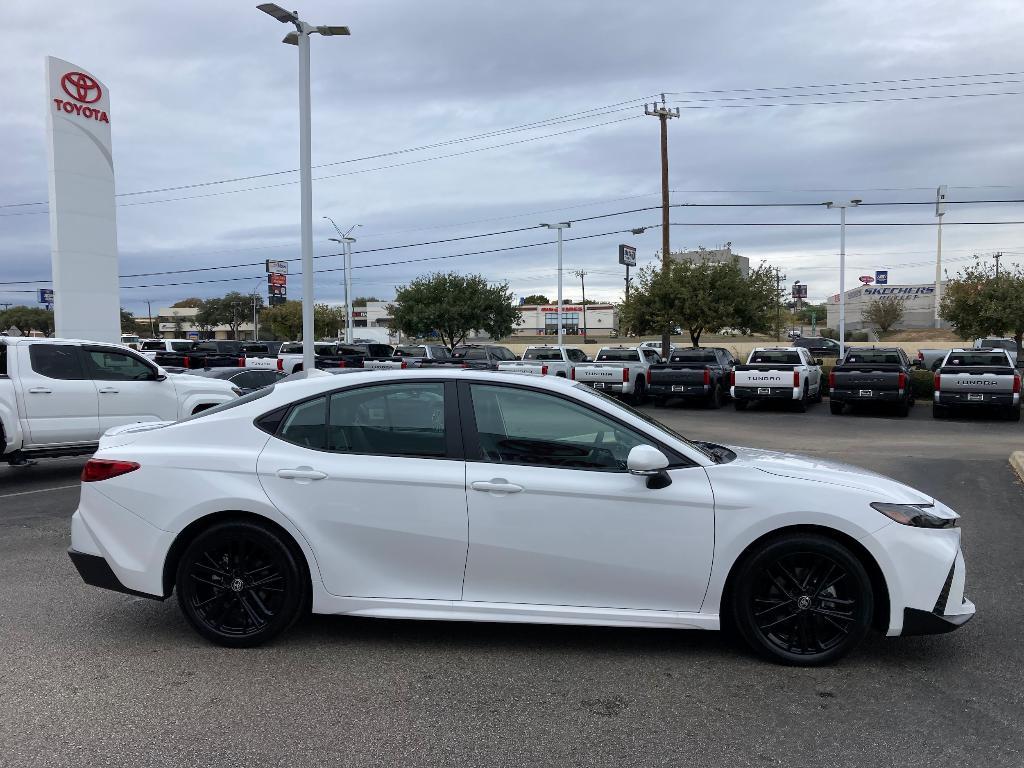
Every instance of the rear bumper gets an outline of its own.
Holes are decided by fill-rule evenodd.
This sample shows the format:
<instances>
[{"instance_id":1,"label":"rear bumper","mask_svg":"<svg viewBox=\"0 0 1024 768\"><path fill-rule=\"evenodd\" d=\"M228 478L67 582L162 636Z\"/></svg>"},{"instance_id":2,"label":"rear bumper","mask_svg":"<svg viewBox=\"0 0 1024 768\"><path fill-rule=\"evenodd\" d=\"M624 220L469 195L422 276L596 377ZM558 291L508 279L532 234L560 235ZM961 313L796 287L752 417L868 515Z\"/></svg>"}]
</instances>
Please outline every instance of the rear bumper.
<instances>
[{"instance_id":1,"label":"rear bumper","mask_svg":"<svg viewBox=\"0 0 1024 768\"><path fill-rule=\"evenodd\" d=\"M162 601L164 597L134 590L127 587L120 581L105 559L101 556L78 551L73 548L68 548L68 554L83 580L88 585L136 596Z\"/></svg>"},{"instance_id":2,"label":"rear bumper","mask_svg":"<svg viewBox=\"0 0 1024 768\"><path fill-rule=\"evenodd\" d=\"M604 392L608 392L616 394L630 394L632 391L632 383L627 384L597 381L582 381L581 383Z\"/></svg>"},{"instance_id":3,"label":"rear bumper","mask_svg":"<svg viewBox=\"0 0 1024 768\"><path fill-rule=\"evenodd\" d=\"M849 403L862 402L884 402L889 403L898 402L909 399L906 391L896 390L870 390L848 389L835 389L829 391L829 396L832 401ZM869 392L872 394L860 394L863 392Z\"/></svg>"},{"instance_id":4,"label":"rear bumper","mask_svg":"<svg viewBox=\"0 0 1024 768\"><path fill-rule=\"evenodd\" d=\"M977 393L939 391L934 394L934 402L939 405L952 406L987 407L1011 407L1020 405L1020 395L1016 393L989 393L985 392ZM969 394L982 394L983 400L974 400L968 399Z\"/></svg>"},{"instance_id":5,"label":"rear bumper","mask_svg":"<svg viewBox=\"0 0 1024 768\"><path fill-rule=\"evenodd\" d=\"M802 396L802 390L799 388L787 387L783 388L777 387L765 387L735 386L731 388L731 396L737 400L799 400Z\"/></svg>"},{"instance_id":6,"label":"rear bumper","mask_svg":"<svg viewBox=\"0 0 1024 768\"><path fill-rule=\"evenodd\" d=\"M652 382L648 387L648 393L654 396L678 397L683 398L689 397L702 398L706 398L710 393L710 386L702 384L671 383L669 382Z\"/></svg>"}]
</instances>

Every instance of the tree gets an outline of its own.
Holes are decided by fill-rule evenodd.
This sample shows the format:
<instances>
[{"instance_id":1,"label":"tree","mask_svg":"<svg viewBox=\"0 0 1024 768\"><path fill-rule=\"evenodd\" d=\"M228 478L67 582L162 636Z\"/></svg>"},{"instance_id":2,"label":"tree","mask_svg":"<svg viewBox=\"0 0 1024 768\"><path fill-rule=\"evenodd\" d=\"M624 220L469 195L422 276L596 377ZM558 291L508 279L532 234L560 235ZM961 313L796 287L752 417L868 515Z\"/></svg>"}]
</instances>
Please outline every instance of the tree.
<instances>
[{"instance_id":1,"label":"tree","mask_svg":"<svg viewBox=\"0 0 1024 768\"><path fill-rule=\"evenodd\" d=\"M961 271L956 278L948 281L940 307L940 316L952 324L957 333L964 338L1011 335L1015 340L1020 351L1024 334L1024 270L1020 266L1002 269L997 277L992 268L979 262Z\"/></svg>"},{"instance_id":2,"label":"tree","mask_svg":"<svg viewBox=\"0 0 1024 768\"><path fill-rule=\"evenodd\" d=\"M122 333L137 333L137 322L134 314L130 311L122 307L120 310L120 325Z\"/></svg>"},{"instance_id":3,"label":"tree","mask_svg":"<svg viewBox=\"0 0 1024 768\"><path fill-rule=\"evenodd\" d=\"M371 297L356 297L352 302L353 307L364 307L370 302L377 302L381 300L376 297Z\"/></svg>"},{"instance_id":4,"label":"tree","mask_svg":"<svg viewBox=\"0 0 1024 768\"><path fill-rule=\"evenodd\" d=\"M511 305L513 297L507 282L492 285L481 275L462 275L452 272L422 276L397 289L395 303L387 306L392 318L390 329L412 337L421 337L436 332L447 345L453 347L464 341L467 335L474 330L483 331L495 340L510 335L520 316L519 310Z\"/></svg>"},{"instance_id":5,"label":"tree","mask_svg":"<svg viewBox=\"0 0 1024 768\"><path fill-rule=\"evenodd\" d=\"M767 331L773 327L780 301L774 271L764 263L744 277L737 263L718 263L702 261L671 261L666 272L656 265L641 269L631 290L629 298L620 308L620 324L627 332L641 334L670 332L678 326L687 329L694 347L698 347L701 335L706 331L716 332L731 329L744 334Z\"/></svg>"},{"instance_id":6,"label":"tree","mask_svg":"<svg viewBox=\"0 0 1024 768\"><path fill-rule=\"evenodd\" d=\"M546 296L541 294L533 294L523 298L523 304L525 305L532 306L549 305L553 302Z\"/></svg>"},{"instance_id":7,"label":"tree","mask_svg":"<svg viewBox=\"0 0 1024 768\"><path fill-rule=\"evenodd\" d=\"M225 325L229 326L232 338L237 338L240 325L251 320L253 316L253 304L255 300L257 309L263 306L263 298L257 294L244 294L237 292L230 292L223 297L207 299L202 301L196 316L196 324L205 330L209 330L218 325Z\"/></svg>"},{"instance_id":8,"label":"tree","mask_svg":"<svg viewBox=\"0 0 1024 768\"><path fill-rule=\"evenodd\" d=\"M862 309L862 320L866 323L871 323L878 327L880 335L883 335L903 319L905 312L905 303L903 299L896 296L882 296L872 301Z\"/></svg>"},{"instance_id":9,"label":"tree","mask_svg":"<svg viewBox=\"0 0 1024 768\"><path fill-rule=\"evenodd\" d=\"M179 301L171 305L172 308L200 308L204 300L197 297L191 297Z\"/></svg>"},{"instance_id":10,"label":"tree","mask_svg":"<svg viewBox=\"0 0 1024 768\"><path fill-rule=\"evenodd\" d=\"M220 304L220 299L216 298L210 298L202 301L194 318L194 324L202 331L206 333L212 332L214 327L221 324L223 315Z\"/></svg>"},{"instance_id":11,"label":"tree","mask_svg":"<svg viewBox=\"0 0 1024 768\"><path fill-rule=\"evenodd\" d=\"M273 334L281 338L299 340L302 336L302 305L300 301L288 301L265 309L260 316L264 327L269 326ZM314 308L314 338L335 338L345 327L345 311L340 307L333 307L323 304L316 304Z\"/></svg>"},{"instance_id":12,"label":"tree","mask_svg":"<svg viewBox=\"0 0 1024 768\"><path fill-rule=\"evenodd\" d=\"M26 336L32 331L42 332L46 337L51 337L54 333L54 318L53 311L41 308L22 306L14 306L4 311L0 311L0 329L5 330L14 327L21 331Z\"/></svg>"}]
</instances>

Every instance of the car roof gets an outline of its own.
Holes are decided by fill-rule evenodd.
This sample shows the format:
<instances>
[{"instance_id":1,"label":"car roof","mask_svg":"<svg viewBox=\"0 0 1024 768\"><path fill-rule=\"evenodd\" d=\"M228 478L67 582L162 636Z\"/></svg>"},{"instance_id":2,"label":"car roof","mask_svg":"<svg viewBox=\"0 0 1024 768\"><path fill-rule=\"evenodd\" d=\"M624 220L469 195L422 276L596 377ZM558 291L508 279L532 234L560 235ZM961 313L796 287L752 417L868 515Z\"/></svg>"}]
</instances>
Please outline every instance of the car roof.
<instances>
[{"instance_id":1,"label":"car roof","mask_svg":"<svg viewBox=\"0 0 1024 768\"><path fill-rule=\"evenodd\" d=\"M64 344L75 345L94 345L118 347L129 349L126 345L120 342L109 342L79 339L59 338L27 337L19 337L5 336L5 343L12 345L23 345L37 343Z\"/></svg>"}]
</instances>

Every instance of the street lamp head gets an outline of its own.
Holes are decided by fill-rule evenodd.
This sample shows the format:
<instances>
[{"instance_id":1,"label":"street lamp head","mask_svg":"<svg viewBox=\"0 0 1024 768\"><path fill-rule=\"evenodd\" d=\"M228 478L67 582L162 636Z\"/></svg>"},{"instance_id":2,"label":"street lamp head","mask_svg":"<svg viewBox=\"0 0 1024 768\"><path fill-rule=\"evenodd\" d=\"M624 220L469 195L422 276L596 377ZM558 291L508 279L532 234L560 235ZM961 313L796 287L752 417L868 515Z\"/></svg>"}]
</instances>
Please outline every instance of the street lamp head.
<instances>
[{"instance_id":1,"label":"street lamp head","mask_svg":"<svg viewBox=\"0 0 1024 768\"><path fill-rule=\"evenodd\" d=\"M273 3L264 3L257 6L257 9L271 16L280 22L285 23L296 23L299 19L297 13L288 11Z\"/></svg>"},{"instance_id":2,"label":"street lamp head","mask_svg":"<svg viewBox=\"0 0 1024 768\"><path fill-rule=\"evenodd\" d=\"M862 199L851 199L849 203L853 206L858 206L862 201Z\"/></svg>"},{"instance_id":3,"label":"street lamp head","mask_svg":"<svg viewBox=\"0 0 1024 768\"><path fill-rule=\"evenodd\" d=\"M316 31L323 36L343 35L347 36L351 34L349 27L345 26L334 26L326 25L316 27Z\"/></svg>"},{"instance_id":4,"label":"street lamp head","mask_svg":"<svg viewBox=\"0 0 1024 768\"><path fill-rule=\"evenodd\" d=\"M290 32L282 39L282 43L297 46L299 42L299 37L297 32Z\"/></svg>"},{"instance_id":5,"label":"street lamp head","mask_svg":"<svg viewBox=\"0 0 1024 768\"><path fill-rule=\"evenodd\" d=\"M540 226L546 228L559 230L571 227L571 222L561 222L553 224L547 223L541 223Z\"/></svg>"}]
</instances>

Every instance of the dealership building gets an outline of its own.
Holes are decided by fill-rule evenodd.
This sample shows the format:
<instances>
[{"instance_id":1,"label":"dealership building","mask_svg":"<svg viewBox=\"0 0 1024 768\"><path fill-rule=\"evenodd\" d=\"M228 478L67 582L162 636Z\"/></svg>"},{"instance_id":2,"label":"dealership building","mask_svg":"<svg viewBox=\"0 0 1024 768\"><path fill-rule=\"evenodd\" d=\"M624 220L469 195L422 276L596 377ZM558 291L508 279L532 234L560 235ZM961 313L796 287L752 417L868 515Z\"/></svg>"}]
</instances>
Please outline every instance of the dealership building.
<instances>
[{"instance_id":1,"label":"dealership building","mask_svg":"<svg viewBox=\"0 0 1024 768\"><path fill-rule=\"evenodd\" d=\"M878 330L873 324L863 322L862 312L875 300L885 297L896 297L904 301L904 318L892 328L895 330L935 328L935 302L936 296L934 283L912 285L862 285L846 292L846 329L851 330ZM827 309L827 325L831 328L837 328L839 324L839 293L829 297ZM942 328L949 328L948 323L942 321Z\"/></svg>"}]
</instances>

